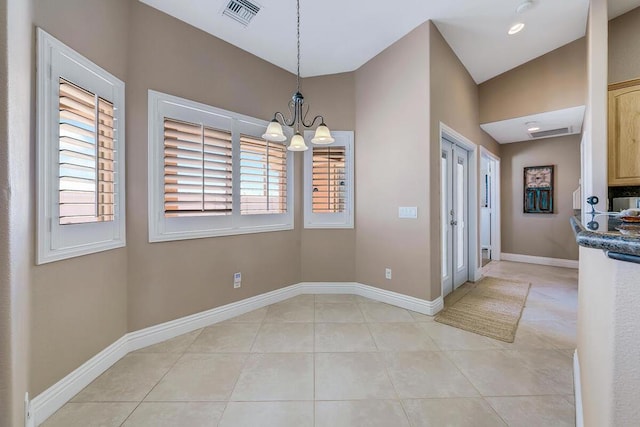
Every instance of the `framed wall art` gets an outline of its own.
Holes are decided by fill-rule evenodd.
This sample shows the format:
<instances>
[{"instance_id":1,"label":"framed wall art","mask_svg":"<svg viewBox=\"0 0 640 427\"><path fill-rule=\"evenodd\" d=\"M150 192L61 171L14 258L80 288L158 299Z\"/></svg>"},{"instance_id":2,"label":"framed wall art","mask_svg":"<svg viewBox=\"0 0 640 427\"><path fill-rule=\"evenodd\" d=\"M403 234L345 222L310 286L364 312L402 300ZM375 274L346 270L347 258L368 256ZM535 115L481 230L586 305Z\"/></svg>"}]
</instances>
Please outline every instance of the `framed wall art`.
<instances>
[{"instance_id":1,"label":"framed wall art","mask_svg":"<svg viewBox=\"0 0 640 427\"><path fill-rule=\"evenodd\" d=\"M554 207L553 203L554 189L554 165L542 166L524 167L524 213L543 213L552 214Z\"/></svg>"}]
</instances>

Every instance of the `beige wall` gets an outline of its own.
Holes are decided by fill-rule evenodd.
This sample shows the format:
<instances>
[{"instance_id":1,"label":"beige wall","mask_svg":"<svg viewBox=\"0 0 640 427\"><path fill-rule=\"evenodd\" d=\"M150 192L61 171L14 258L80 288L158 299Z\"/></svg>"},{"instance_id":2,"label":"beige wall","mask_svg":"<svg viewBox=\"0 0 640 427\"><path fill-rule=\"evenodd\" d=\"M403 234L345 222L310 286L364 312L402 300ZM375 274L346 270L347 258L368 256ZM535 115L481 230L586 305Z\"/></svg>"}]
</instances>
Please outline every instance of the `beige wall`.
<instances>
[{"instance_id":1,"label":"beige wall","mask_svg":"<svg viewBox=\"0 0 640 427\"><path fill-rule=\"evenodd\" d=\"M312 229L302 229L301 244L301 266L302 282L355 282L355 229L346 230ZM311 109L309 115L322 114L331 130L344 130L355 131L355 72L302 79L302 92L305 97L305 101L310 103ZM302 181L296 196L302 200ZM356 135L354 153L357 148L358 139Z\"/></svg>"},{"instance_id":2,"label":"beige wall","mask_svg":"<svg viewBox=\"0 0 640 427\"><path fill-rule=\"evenodd\" d=\"M149 88L262 119L270 119L276 110L285 110L295 85L295 76L252 55L135 0L131 5L131 27L127 91L127 158L128 162L127 175L127 226L129 258L128 330L135 330L267 292L300 281L301 274L300 197L296 197L296 230L156 243L148 243L147 168L147 98ZM233 289L233 272L243 272L242 289ZM296 154L296 183L300 183L302 155Z\"/></svg>"},{"instance_id":3,"label":"beige wall","mask_svg":"<svg viewBox=\"0 0 640 427\"><path fill-rule=\"evenodd\" d=\"M429 23L420 26L378 55L356 71L356 132L359 148L356 152L356 281L423 299L431 300L429 268L431 237L429 233L430 214L429 167L429 100ZM398 206L418 206L418 219L398 219ZM385 266L393 270L392 280L385 280Z\"/></svg>"},{"instance_id":4,"label":"beige wall","mask_svg":"<svg viewBox=\"0 0 640 427\"><path fill-rule=\"evenodd\" d=\"M118 249L33 267L32 315L31 342L32 347L30 392L34 395L39 393L126 333L127 248ZM129 0L64 0L53 2L46 0L35 0L34 25L38 26L126 82L126 62L129 15ZM35 164L31 163L31 174L35 175Z\"/></svg>"},{"instance_id":5,"label":"beige wall","mask_svg":"<svg viewBox=\"0 0 640 427\"><path fill-rule=\"evenodd\" d=\"M586 103L586 38L581 38L505 73L491 79L479 85L480 103L480 123L487 123L582 105Z\"/></svg>"},{"instance_id":6,"label":"beige wall","mask_svg":"<svg viewBox=\"0 0 640 427\"><path fill-rule=\"evenodd\" d=\"M478 87L432 22L427 22L387 49L356 71L356 128L360 149L356 154L356 224L356 278L359 282L432 301L441 295L439 195L440 123L444 123L473 142L496 154L501 150L498 144L479 127L479 102ZM401 220L397 218L398 206L418 206L418 220ZM394 278L390 281L384 279L384 267L392 268Z\"/></svg>"},{"instance_id":7,"label":"beige wall","mask_svg":"<svg viewBox=\"0 0 640 427\"><path fill-rule=\"evenodd\" d=\"M153 89L255 117L269 119L276 110L284 110L295 85L295 76L137 1L67 0L55 2L36 0L34 23L126 82L127 100L127 248L109 251L33 267L33 311L31 379L31 392L36 395L127 332L246 298L301 281L303 268L306 280L354 281L355 277L355 230L302 231L301 200L302 155L296 155L296 230L226 237L148 244L147 228L147 92ZM352 73L303 80L305 94L313 112L322 112L333 129L355 130L355 79ZM243 287L237 291L232 289L232 274L237 271L243 272ZM82 38L66 24L72 20L77 24L91 26ZM92 16L103 17L96 23Z\"/></svg>"},{"instance_id":8,"label":"beige wall","mask_svg":"<svg viewBox=\"0 0 640 427\"><path fill-rule=\"evenodd\" d=\"M0 96L0 426L7 427L24 425L23 408L24 393L28 391L29 363L30 294L31 284L29 267L32 259L32 227L33 199L30 192L33 182L29 166L31 161L32 119L30 100L32 93L32 82L28 77L32 67L32 2L23 0L0 0Z\"/></svg>"},{"instance_id":9,"label":"beige wall","mask_svg":"<svg viewBox=\"0 0 640 427\"><path fill-rule=\"evenodd\" d=\"M445 124L477 145L483 146L496 155L500 155L500 146L496 141L480 128L480 111L478 87L466 69L455 54L434 24L430 22L430 83L431 105L430 158L432 204L430 206L432 220L430 226L432 255L430 259L431 287L432 299L441 294L441 283L440 206L438 202L440 191L440 123ZM478 151L476 171L480 171L480 156ZM478 243L480 230L478 226L477 237ZM481 185L478 179L478 190ZM478 260L481 255L478 249Z\"/></svg>"},{"instance_id":10,"label":"beige wall","mask_svg":"<svg viewBox=\"0 0 640 427\"><path fill-rule=\"evenodd\" d=\"M559 137L501 145L501 220L502 252L543 257L574 260L578 260L578 249L568 219L573 216L572 193L577 189L580 177L580 135ZM527 166L540 166L543 165L555 165L554 194L554 214L523 214L523 168Z\"/></svg>"},{"instance_id":11,"label":"beige wall","mask_svg":"<svg viewBox=\"0 0 640 427\"><path fill-rule=\"evenodd\" d=\"M609 21L608 42L609 49L608 62L608 79L609 83L617 82L640 78L640 7Z\"/></svg>"}]
</instances>

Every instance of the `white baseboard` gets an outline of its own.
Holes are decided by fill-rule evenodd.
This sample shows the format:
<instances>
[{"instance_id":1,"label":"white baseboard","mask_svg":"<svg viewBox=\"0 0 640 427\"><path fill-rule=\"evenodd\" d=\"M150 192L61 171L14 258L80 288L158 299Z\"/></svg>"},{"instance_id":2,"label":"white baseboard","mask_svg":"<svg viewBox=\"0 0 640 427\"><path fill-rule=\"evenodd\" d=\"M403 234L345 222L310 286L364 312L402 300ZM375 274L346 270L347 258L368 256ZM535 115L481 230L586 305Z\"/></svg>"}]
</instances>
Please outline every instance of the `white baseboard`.
<instances>
[{"instance_id":1,"label":"white baseboard","mask_svg":"<svg viewBox=\"0 0 640 427\"><path fill-rule=\"evenodd\" d=\"M287 299L300 294L299 285L293 285L232 303L219 307L170 321L126 334L129 352L137 350L198 329L209 326L214 324Z\"/></svg>"},{"instance_id":2,"label":"white baseboard","mask_svg":"<svg viewBox=\"0 0 640 427\"><path fill-rule=\"evenodd\" d=\"M128 353L175 337L246 313L302 294L353 294L358 295L427 315L436 315L444 306L442 297L429 301L358 283L347 282L343 283L306 282L293 285L209 310L170 321L126 334L49 388L30 401L31 415L26 422L27 427L38 426L59 409L75 395Z\"/></svg>"},{"instance_id":3,"label":"white baseboard","mask_svg":"<svg viewBox=\"0 0 640 427\"><path fill-rule=\"evenodd\" d=\"M128 353L129 351L127 347L128 339L127 335L125 335L90 359L78 368L63 378L55 384L31 400L31 415L27 422L27 426L38 426L70 400L75 395Z\"/></svg>"},{"instance_id":4,"label":"white baseboard","mask_svg":"<svg viewBox=\"0 0 640 427\"><path fill-rule=\"evenodd\" d=\"M558 267L571 268L577 269L579 264L578 260L572 260L552 258L534 256L518 254L501 253L501 260L505 261L509 261L525 263L542 265Z\"/></svg>"},{"instance_id":5,"label":"white baseboard","mask_svg":"<svg viewBox=\"0 0 640 427\"><path fill-rule=\"evenodd\" d=\"M357 295L427 315L435 315L444 308L443 298L439 297L433 301L429 301L386 290L371 286L353 282L338 283L312 282L300 283L301 294L352 294Z\"/></svg>"},{"instance_id":6,"label":"white baseboard","mask_svg":"<svg viewBox=\"0 0 640 427\"><path fill-rule=\"evenodd\" d=\"M583 427L584 425L583 409L581 387L580 365L579 362L578 352L577 349L574 353L573 364L574 388L575 401L576 421L576 427Z\"/></svg>"}]
</instances>

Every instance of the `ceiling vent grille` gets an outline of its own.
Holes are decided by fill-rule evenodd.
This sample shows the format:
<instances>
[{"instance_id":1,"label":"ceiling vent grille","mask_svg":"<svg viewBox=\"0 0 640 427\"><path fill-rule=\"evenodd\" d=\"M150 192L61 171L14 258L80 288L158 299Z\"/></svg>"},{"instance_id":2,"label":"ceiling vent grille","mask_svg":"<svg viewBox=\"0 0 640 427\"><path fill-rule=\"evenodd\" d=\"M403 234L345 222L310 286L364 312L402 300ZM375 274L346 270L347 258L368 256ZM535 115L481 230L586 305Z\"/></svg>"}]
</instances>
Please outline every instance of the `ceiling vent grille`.
<instances>
[{"instance_id":1,"label":"ceiling vent grille","mask_svg":"<svg viewBox=\"0 0 640 427\"><path fill-rule=\"evenodd\" d=\"M223 15L225 15L231 18L245 26L247 26L260 10L260 6L254 3L252 3L246 0L229 0L229 1L223 11Z\"/></svg>"},{"instance_id":2,"label":"ceiling vent grille","mask_svg":"<svg viewBox=\"0 0 640 427\"><path fill-rule=\"evenodd\" d=\"M562 128L533 132L529 133L532 138L540 138L549 137L568 134L572 131L570 127L564 127Z\"/></svg>"}]
</instances>

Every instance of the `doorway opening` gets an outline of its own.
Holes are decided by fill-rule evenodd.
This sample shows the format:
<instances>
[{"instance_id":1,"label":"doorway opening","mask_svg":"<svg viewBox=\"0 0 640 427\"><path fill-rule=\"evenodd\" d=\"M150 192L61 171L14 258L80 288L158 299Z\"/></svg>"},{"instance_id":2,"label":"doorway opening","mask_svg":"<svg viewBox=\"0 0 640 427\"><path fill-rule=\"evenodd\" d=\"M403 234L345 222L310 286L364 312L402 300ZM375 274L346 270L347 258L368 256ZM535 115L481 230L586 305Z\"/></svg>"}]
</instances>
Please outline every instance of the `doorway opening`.
<instances>
[{"instance_id":1,"label":"doorway opening","mask_svg":"<svg viewBox=\"0 0 640 427\"><path fill-rule=\"evenodd\" d=\"M481 265L484 266L492 260L500 260L501 247L500 246L501 239L500 234L500 158L487 150L481 146L480 153L480 224Z\"/></svg>"},{"instance_id":2,"label":"doorway opening","mask_svg":"<svg viewBox=\"0 0 640 427\"><path fill-rule=\"evenodd\" d=\"M441 264L442 296L444 297L467 281L475 281L479 279L481 274L479 269L480 265L478 239L478 198L477 177L478 151L476 145L441 122L440 127L440 181Z\"/></svg>"}]
</instances>

